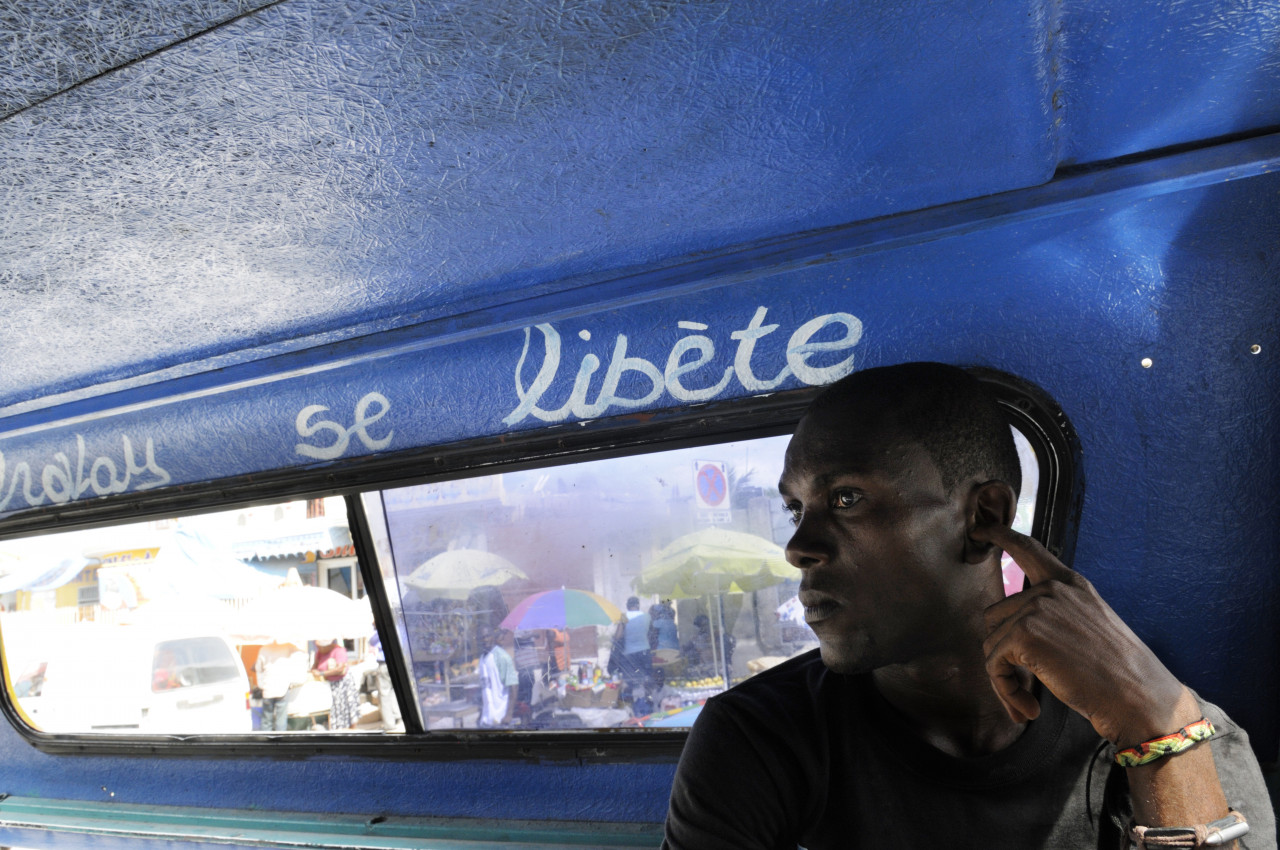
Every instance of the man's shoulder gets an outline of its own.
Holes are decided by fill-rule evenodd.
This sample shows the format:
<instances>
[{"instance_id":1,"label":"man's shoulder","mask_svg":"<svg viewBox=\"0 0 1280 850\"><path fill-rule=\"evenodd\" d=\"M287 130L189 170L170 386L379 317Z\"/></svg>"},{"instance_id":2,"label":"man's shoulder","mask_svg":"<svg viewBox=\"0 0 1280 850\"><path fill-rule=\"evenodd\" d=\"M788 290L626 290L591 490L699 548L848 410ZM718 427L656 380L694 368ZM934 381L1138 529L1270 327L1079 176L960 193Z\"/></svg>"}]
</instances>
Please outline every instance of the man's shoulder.
<instances>
[{"instance_id":1,"label":"man's shoulder","mask_svg":"<svg viewBox=\"0 0 1280 850\"><path fill-rule=\"evenodd\" d=\"M755 686L772 686L799 681L807 682L812 679L824 676L828 671L821 659L820 650L816 648L789 658L752 676L736 686L733 690Z\"/></svg>"},{"instance_id":2,"label":"man's shoulder","mask_svg":"<svg viewBox=\"0 0 1280 850\"><path fill-rule=\"evenodd\" d=\"M732 714L747 712L753 714L775 715L781 713L793 718L824 703L850 707L850 687L858 677L846 677L830 672L822 662L819 651L815 649L788 659L741 682L708 702L716 710ZM836 698L833 704L830 697Z\"/></svg>"}]
</instances>

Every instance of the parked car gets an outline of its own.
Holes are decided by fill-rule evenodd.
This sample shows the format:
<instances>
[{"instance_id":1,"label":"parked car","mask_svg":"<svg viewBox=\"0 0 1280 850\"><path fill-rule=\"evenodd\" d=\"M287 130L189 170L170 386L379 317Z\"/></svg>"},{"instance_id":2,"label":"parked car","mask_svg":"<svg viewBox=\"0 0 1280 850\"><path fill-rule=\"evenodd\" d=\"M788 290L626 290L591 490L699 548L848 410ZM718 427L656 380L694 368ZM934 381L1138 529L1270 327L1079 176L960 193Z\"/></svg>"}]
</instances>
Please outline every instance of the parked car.
<instances>
[{"instance_id":1,"label":"parked car","mask_svg":"<svg viewBox=\"0 0 1280 850\"><path fill-rule=\"evenodd\" d=\"M215 734L251 732L248 677L238 654L227 637L210 633L167 634L136 626L86 627L71 629L38 660L28 665L14 683L19 705L35 728L48 732Z\"/></svg>"}]
</instances>

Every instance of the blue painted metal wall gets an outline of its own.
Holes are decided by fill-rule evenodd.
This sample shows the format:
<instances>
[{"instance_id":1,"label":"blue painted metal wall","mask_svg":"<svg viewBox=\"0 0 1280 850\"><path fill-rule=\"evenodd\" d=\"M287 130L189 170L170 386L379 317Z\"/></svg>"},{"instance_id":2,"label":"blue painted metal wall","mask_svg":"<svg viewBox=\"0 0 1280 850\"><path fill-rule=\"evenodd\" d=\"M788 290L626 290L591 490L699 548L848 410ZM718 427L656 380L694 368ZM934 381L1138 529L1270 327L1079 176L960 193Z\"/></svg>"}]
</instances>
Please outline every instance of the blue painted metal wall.
<instances>
[{"instance_id":1,"label":"blue painted metal wall","mask_svg":"<svg viewBox=\"0 0 1280 850\"><path fill-rule=\"evenodd\" d=\"M1228 708L1273 758L1277 743L1278 373L1280 294L1280 138L1265 132L1280 123L1279 19L1266 7L1222 17L1213 3L1140 4L1119 12L1073 3L839 5L750 3L326 4L298 1L261 8L195 4L157 26L174 46L121 37L114 56L89 48L30 65L0 127L0 248L6 355L0 378L0 513L279 468L340 463L359 456L822 382L847 369L920 358L994 366L1036 382L1060 402L1082 438L1087 489L1075 564L1190 683ZM40 753L11 730L0 730L0 792L169 804L327 810L335 805L311 790L340 785L348 810L446 815L640 821L661 819L673 764L442 763L423 760L120 759ZM557 369L547 359L553 332L561 347Z\"/></svg>"}]
</instances>

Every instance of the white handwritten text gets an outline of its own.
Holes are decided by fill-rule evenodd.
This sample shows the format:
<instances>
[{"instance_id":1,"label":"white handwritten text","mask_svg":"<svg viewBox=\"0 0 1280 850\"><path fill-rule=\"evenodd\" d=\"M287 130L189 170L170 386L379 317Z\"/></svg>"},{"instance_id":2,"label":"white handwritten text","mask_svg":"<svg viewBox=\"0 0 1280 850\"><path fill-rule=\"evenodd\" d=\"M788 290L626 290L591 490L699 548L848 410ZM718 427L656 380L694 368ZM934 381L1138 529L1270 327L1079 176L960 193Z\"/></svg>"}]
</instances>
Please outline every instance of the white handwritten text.
<instances>
[{"instance_id":1,"label":"white handwritten text","mask_svg":"<svg viewBox=\"0 0 1280 850\"><path fill-rule=\"evenodd\" d=\"M166 485L172 480L170 474L156 462L154 441L148 436L143 451L143 460L140 466L129 436L122 435L122 461L119 465L111 456L101 455L92 460L86 473L86 445L83 436L76 434L76 461L74 466L66 453L58 452L53 455L54 462L44 465L39 477L39 489L34 489L35 477L28 463L24 461L14 465L11 476L7 476L6 459L0 451L0 492L4 491L4 481L9 480L8 489L0 503L0 511L6 510L22 482L21 494L28 506L35 507L47 500L54 504L63 504L82 497L90 490L98 496L122 493L132 486L134 490L145 490ZM145 474L150 476L137 484L134 478Z\"/></svg>"},{"instance_id":2,"label":"white handwritten text","mask_svg":"<svg viewBox=\"0 0 1280 850\"><path fill-rule=\"evenodd\" d=\"M561 422L572 416L581 419L596 418L611 408L632 409L653 404L665 391L680 402L698 402L714 398L724 391L734 377L748 392L765 392L776 388L791 376L808 385L824 385L853 371L853 353L836 363L820 367L808 363L811 356L824 351L842 351L853 348L862 337L862 322L847 312L821 315L799 326L790 337L785 353L786 363L772 378L757 377L751 364L757 342L780 327L776 324L763 324L768 310L762 305L745 328L731 332L730 338L738 343L732 364L703 386L693 386L692 374L713 362L716 352L715 342L706 334L696 333L680 338L670 350L663 371L645 359L627 355L628 336L617 334L609 363L594 401L589 400L592 379L602 363L597 355L588 352L582 359L566 402L552 411L538 406L558 375L561 353L561 336L551 324L544 323L533 326L542 334L544 349L543 361L532 383L525 389L522 372L531 346L531 328L525 328L524 345L515 369L515 389L520 404L502 421L510 427L531 416L546 422ZM618 386L626 371L643 375L645 392L633 396L619 395ZM830 323L843 325L846 333L838 339L813 342L809 341ZM679 321L681 330L706 331L709 326L701 322ZM583 329L578 336L588 341L591 333Z\"/></svg>"},{"instance_id":3,"label":"white handwritten text","mask_svg":"<svg viewBox=\"0 0 1280 850\"><path fill-rule=\"evenodd\" d=\"M370 392L361 398L355 406L354 423L348 428L329 420L309 421L315 416L330 409L322 405L309 405L299 412L295 421L295 428L299 437L308 439L325 430L333 434L333 441L327 445L316 445L304 442L297 443L295 449L298 454L315 459L330 460L342 456L347 450L351 436L355 435L368 450L373 451L385 448L389 445L395 430L389 430L383 438L376 439L368 433L367 427L383 418L390 409L390 401L379 392ZM376 404L376 409L370 416L370 411Z\"/></svg>"}]
</instances>

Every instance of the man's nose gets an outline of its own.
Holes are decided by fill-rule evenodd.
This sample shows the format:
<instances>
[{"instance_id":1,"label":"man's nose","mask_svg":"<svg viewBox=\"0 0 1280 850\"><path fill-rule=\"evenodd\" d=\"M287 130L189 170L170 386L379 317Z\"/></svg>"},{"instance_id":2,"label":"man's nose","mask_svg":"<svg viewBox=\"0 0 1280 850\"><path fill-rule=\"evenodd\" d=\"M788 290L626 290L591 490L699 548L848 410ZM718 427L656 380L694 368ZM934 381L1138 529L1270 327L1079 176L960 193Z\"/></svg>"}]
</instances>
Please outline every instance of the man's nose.
<instances>
[{"instance_id":1,"label":"man's nose","mask_svg":"<svg viewBox=\"0 0 1280 850\"><path fill-rule=\"evenodd\" d=\"M817 530L818 522L810 515L804 515L797 526L785 549L786 558L790 564L801 569L809 569L826 563L829 556L827 547Z\"/></svg>"}]
</instances>

